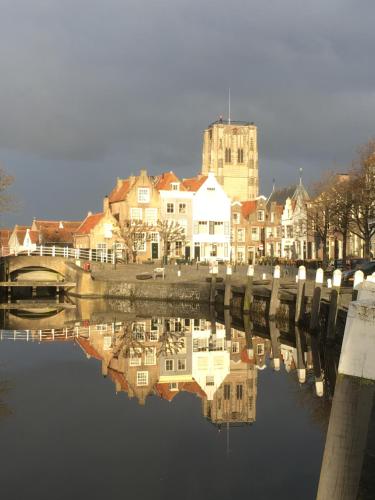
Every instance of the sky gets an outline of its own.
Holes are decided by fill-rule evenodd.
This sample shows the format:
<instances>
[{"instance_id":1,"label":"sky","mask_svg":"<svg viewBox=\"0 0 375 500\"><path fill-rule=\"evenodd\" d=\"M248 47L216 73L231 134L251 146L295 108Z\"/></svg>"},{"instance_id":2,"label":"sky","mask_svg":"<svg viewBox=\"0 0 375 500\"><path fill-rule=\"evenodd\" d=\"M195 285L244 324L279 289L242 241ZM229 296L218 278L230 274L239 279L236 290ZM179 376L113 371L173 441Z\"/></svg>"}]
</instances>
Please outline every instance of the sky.
<instances>
[{"instance_id":1,"label":"sky","mask_svg":"<svg viewBox=\"0 0 375 500\"><path fill-rule=\"evenodd\" d=\"M30 224L33 217L79 220L88 212L101 210L103 196L110 192L118 177L124 178L144 168L151 174L173 169L180 177L188 177L201 171L202 131L221 115L228 116L228 89L231 89L231 119L254 121L258 127L259 167L262 194L269 194L273 177L279 187L295 182L302 167L305 185L317 180L322 171L333 169L342 171L349 167L359 146L375 135L375 66L374 62L375 34L375 1L317 0L310 2L291 0L0 0L0 165L16 178L12 190L17 203L17 211L0 217L0 225Z\"/></svg>"}]
</instances>

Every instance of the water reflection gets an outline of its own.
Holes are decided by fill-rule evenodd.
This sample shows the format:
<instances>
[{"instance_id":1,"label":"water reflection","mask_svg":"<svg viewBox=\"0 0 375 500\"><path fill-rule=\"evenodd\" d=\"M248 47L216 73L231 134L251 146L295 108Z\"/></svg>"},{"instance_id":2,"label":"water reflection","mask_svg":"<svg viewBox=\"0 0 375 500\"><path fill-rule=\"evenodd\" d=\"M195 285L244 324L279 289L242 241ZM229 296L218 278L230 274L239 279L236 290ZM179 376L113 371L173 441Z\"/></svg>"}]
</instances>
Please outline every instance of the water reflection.
<instances>
[{"instance_id":1,"label":"water reflection","mask_svg":"<svg viewBox=\"0 0 375 500\"><path fill-rule=\"evenodd\" d=\"M336 373L332 365L337 366L335 353L320 350L319 340L296 327L294 331L283 331L273 322L259 330L248 315L236 325L227 310L222 318L217 318L215 311L209 311L205 317L139 317L109 321L93 322L89 320L71 321L59 328L46 328L46 318L40 321L41 328L34 328L39 325L35 321L32 329L2 329L0 333L1 340L11 339L32 342L73 342L78 344L86 356L100 361L102 375L112 379L116 393L126 393L129 398L136 398L140 405L145 405L149 396L156 396L171 402L179 393L188 392L196 395L202 401L202 415L218 426L225 424L231 425L252 424L256 419L258 373L266 369L279 372L282 367L294 376L300 385L315 386L315 396L332 398ZM21 316L18 320L24 326L25 318Z\"/></svg>"}]
</instances>

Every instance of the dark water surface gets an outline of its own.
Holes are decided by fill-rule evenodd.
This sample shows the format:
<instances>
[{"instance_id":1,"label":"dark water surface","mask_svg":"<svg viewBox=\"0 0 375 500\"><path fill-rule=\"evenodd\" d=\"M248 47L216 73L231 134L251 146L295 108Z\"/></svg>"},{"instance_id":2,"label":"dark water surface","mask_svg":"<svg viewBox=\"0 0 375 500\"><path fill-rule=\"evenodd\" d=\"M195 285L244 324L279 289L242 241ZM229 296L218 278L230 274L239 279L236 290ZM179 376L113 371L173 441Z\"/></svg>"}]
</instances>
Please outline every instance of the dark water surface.
<instances>
[{"instance_id":1,"label":"dark water surface","mask_svg":"<svg viewBox=\"0 0 375 500\"><path fill-rule=\"evenodd\" d=\"M10 333L4 334L0 347L0 381L8 382L0 394L3 405L0 416L0 475L1 499L101 499L105 498L154 499L230 499L238 497L260 499L314 499L316 494L324 446L328 397L318 398L314 391L314 375L305 353L307 381L300 385L297 380L296 351L291 345L288 364L283 362L286 350L281 349L281 371L275 371L270 340L231 329L218 348L212 345L212 323L196 321L195 331L173 318L173 328L169 319L158 317L160 336L156 342L156 359L145 366L143 356L148 353L150 322L128 322L126 326L107 322L92 325L88 336L88 321L73 323L78 330L78 337L60 341L47 336L45 328L40 341L35 321L30 322L29 340L9 340ZM137 371L148 372L148 385L137 387ZM225 412L225 385L231 385L231 411ZM176 344L180 336L185 338L182 348L164 347L171 340ZM178 358L186 360L183 376L176 370ZM214 338L222 338L223 325L217 322ZM136 352L140 356L139 364L130 365L129 359ZM210 363L216 354L216 366L221 373L217 378ZM211 330L209 345L198 339L205 337ZM168 360L173 360L173 372L168 374ZM131 333L124 342L124 327ZM136 351L143 343L146 351ZM106 378L101 374L109 369ZM206 355L208 366L202 361ZM207 374L200 378L202 370Z\"/></svg>"}]
</instances>

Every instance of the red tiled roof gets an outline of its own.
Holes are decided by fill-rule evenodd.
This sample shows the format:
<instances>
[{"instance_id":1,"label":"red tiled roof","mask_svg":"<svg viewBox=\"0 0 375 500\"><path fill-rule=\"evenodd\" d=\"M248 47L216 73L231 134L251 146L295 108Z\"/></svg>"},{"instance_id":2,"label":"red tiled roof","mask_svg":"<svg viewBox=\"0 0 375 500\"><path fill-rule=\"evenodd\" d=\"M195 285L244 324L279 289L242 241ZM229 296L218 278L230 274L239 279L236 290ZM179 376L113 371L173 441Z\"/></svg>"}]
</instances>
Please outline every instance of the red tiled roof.
<instances>
[{"instance_id":1,"label":"red tiled roof","mask_svg":"<svg viewBox=\"0 0 375 500\"><path fill-rule=\"evenodd\" d=\"M256 210L257 206L257 202L254 200L250 200L252 201L246 201L242 202L242 205L241 209L243 217L247 217Z\"/></svg>"},{"instance_id":2,"label":"red tiled roof","mask_svg":"<svg viewBox=\"0 0 375 500\"><path fill-rule=\"evenodd\" d=\"M109 201L110 203L119 202L125 200L126 198L127 193L128 193L131 186L130 180L123 180L121 185L119 187L115 187L112 191L109 196Z\"/></svg>"},{"instance_id":3,"label":"red tiled roof","mask_svg":"<svg viewBox=\"0 0 375 500\"><path fill-rule=\"evenodd\" d=\"M157 180L156 184L156 188L159 190L170 190L172 189L171 184L174 183L180 183L180 190L185 192L186 188L180 180L175 174L173 171L168 171L170 172L165 172L161 174Z\"/></svg>"},{"instance_id":4,"label":"red tiled roof","mask_svg":"<svg viewBox=\"0 0 375 500\"><path fill-rule=\"evenodd\" d=\"M0 229L0 244L3 246L7 246L9 241L10 236L12 231L9 229L7 229L3 228L5 229Z\"/></svg>"},{"instance_id":5,"label":"red tiled roof","mask_svg":"<svg viewBox=\"0 0 375 500\"><path fill-rule=\"evenodd\" d=\"M154 386L156 391L159 396L166 400L170 401L181 391L192 393L197 395L202 398L206 397L205 393L196 381L190 382L182 382L178 383L178 390L173 391L169 389L169 383L158 383Z\"/></svg>"},{"instance_id":6,"label":"red tiled roof","mask_svg":"<svg viewBox=\"0 0 375 500\"><path fill-rule=\"evenodd\" d=\"M39 241L39 232L37 231L29 231L29 233L30 239L32 244L37 244Z\"/></svg>"},{"instance_id":7,"label":"red tiled roof","mask_svg":"<svg viewBox=\"0 0 375 500\"><path fill-rule=\"evenodd\" d=\"M43 244L50 243L73 243L73 235L78 229L82 223L82 221L50 221L34 220L33 227L35 227L40 231L41 237L41 241Z\"/></svg>"},{"instance_id":8,"label":"red tiled roof","mask_svg":"<svg viewBox=\"0 0 375 500\"><path fill-rule=\"evenodd\" d=\"M89 234L92 229L98 224L104 215L104 213L98 213L96 214L88 215L86 218L79 227L76 232L76 234Z\"/></svg>"},{"instance_id":9,"label":"red tiled roof","mask_svg":"<svg viewBox=\"0 0 375 500\"><path fill-rule=\"evenodd\" d=\"M108 375L111 379L113 382L117 382L120 384L121 390L127 392L129 387L125 377L124 374L110 368L108 370Z\"/></svg>"},{"instance_id":10,"label":"red tiled roof","mask_svg":"<svg viewBox=\"0 0 375 500\"><path fill-rule=\"evenodd\" d=\"M207 176L201 176L199 177L192 178L186 179L184 179L182 185L189 191L197 191L207 179Z\"/></svg>"},{"instance_id":11,"label":"red tiled roof","mask_svg":"<svg viewBox=\"0 0 375 500\"><path fill-rule=\"evenodd\" d=\"M89 356L94 358L98 360L102 360L102 358L100 355L87 339L81 337L76 339L76 341L80 346L86 353Z\"/></svg>"}]
</instances>

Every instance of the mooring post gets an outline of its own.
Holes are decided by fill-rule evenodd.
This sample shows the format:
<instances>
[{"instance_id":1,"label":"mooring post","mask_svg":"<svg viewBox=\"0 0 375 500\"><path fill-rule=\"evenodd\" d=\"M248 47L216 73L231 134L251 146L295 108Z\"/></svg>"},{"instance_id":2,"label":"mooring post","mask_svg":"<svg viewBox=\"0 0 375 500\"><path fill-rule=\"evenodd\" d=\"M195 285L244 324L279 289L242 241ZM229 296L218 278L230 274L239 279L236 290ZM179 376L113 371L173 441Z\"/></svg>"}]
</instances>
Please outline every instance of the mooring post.
<instances>
[{"instance_id":1,"label":"mooring post","mask_svg":"<svg viewBox=\"0 0 375 500\"><path fill-rule=\"evenodd\" d=\"M281 359L280 343L279 339L280 335L280 331L277 327L275 321L270 321L269 323L271 342L273 360L272 358L273 368L276 372L280 370L280 357Z\"/></svg>"},{"instance_id":2,"label":"mooring post","mask_svg":"<svg viewBox=\"0 0 375 500\"><path fill-rule=\"evenodd\" d=\"M331 341L335 339L337 316L339 304L339 297L341 282L342 273L340 269L336 269L333 274L333 280L331 294L330 299L330 303L328 319L327 334L327 339Z\"/></svg>"},{"instance_id":3,"label":"mooring post","mask_svg":"<svg viewBox=\"0 0 375 500\"><path fill-rule=\"evenodd\" d=\"M322 268L318 268L316 272L315 284L314 289L312 300L311 309L310 324L309 326L310 332L315 333L319 330L319 323L320 309L322 288L324 280L324 272Z\"/></svg>"},{"instance_id":4,"label":"mooring post","mask_svg":"<svg viewBox=\"0 0 375 500\"><path fill-rule=\"evenodd\" d=\"M253 328L253 323L250 318L251 317L247 314L243 316L244 328L246 339L246 345L248 357L251 361L254 357L253 344L252 338Z\"/></svg>"},{"instance_id":5,"label":"mooring post","mask_svg":"<svg viewBox=\"0 0 375 500\"><path fill-rule=\"evenodd\" d=\"M298 326L295 326L296 347L297 353L297 357L296 364L298 379L300 383L305 383L306 379L306 368L304 360L304 353L302 341L302 337L303 333L302 332Z\"/></svg>"},{"instance_id":6,"label":"mooring post","mask_svg":"<svg viewBox=\"0 0 375 500\"><path fill-rule=\"evenodd\" d=\"M352 300L355 301L357 300L358 294L358 288L360 284L364 281L364 275L363 271L359 270L357 270L354 274L353 288L352 295Z\"/></svg>"},{"instance_id":7,"label":"mooring post","mask_svg":"<svg viewBox=\"0 0 375 500\"><path fill-rule=\"evenodd\" d=\"M225 309L224 312L224 319L226 338L227 340L231 340L231 320L232 322L231 314L229 309Z\"/></svg>"},{"instance_id":8,"label":"mooring post","mask_svg":"<svg viewBox=\"0 0 375 500\"><path fill-rule=\"evenodd\" d=\"M249 313L251 309L253 300L253 286L254 272L254 268L253 264L248 266L247 275L247 279L245 291L244 300L243 312L245 313Z\"/></svg>"},{"instance_id":9,"label":"mooring post","mask_svg":"<svg viewBox=\"0 0 375 500\"><path fill-rule=\"evenodd\" d=\"M296 303L295 312L295 322L296 324L300 323L303 317L304 309L305 290L306 276L306 270L305 266L301 265L298 269L298 273L297 278L298 276L297 289Z\"/></svg>"},{"instance_id":10,"label":"mooring post","mask_svg":"<svg viewBox=\"0 0 375 500\"><path fill-rule=\"evenodd\" d=\"M319 338L315 335L309 335L308 339L311 347L312 358L314 375L315 377L315 387L317 397L322 397L324 393L324 378L322 370L321 363L319 348Z\"/></svg>"},{"instance_id":11,"label":"mooring post","mask_svg":"<svg viewBox=\"0 0 375 500\"><path fill-rule=\"evenodd\" d=\"M225 285L224 296L224 308L228 308L230 307L231 297L231 283L232 267L228 264L226 271Z\"/></svg>"},{"instance_id":12,"label":"mooring post","mask_svg":"<svg viewBox=\"0 0 375 500\"><path fill-rule=\"evenodd\" d=\"M273 277L272 282L272 286L270 302L269 313L269 319L272 320L275 318L277 310L279 306L280 302L279 298L280 278L280 266L276 265L274 269Z\"/></svg>"},{"instance_id":13,"label":"mooring post","mask_svg":"<svg viewBox=\"0 0 375 500\"><path fill-rule=\"evenodd\" d=\"M102 361L102 376L105 377L108 375L108 367L106 362L104 358Z\"/></svg>"},{"instance_id":14,"label":"mooring post","mask_svg":"<svg viewBox=\"0 0 375 500\"><path fill-rule=\"evenodd\" d=\"M318 490L317 500L335 499L340 500L349 500L357 498L358 490L362 469L363 459L366 447L368 430L375 392L375 283L373 287L366 285L365 298L361 298L361 284L357 301L351 302L349 306L343 341L339 364L338 373L325 446Z\"/></svg>"},{"instance_id":15,"label":"mooring post","mask_svg":"<svg viewBox=\"0 0 375 500\"><path fill-rule=\"evenodd\" d=\"M218 270L218 266L217 262L215 262L210 270L211 276L210 296L210 304L215 304L216 294L216 287Z\"/></svg>"}]
</instances>

